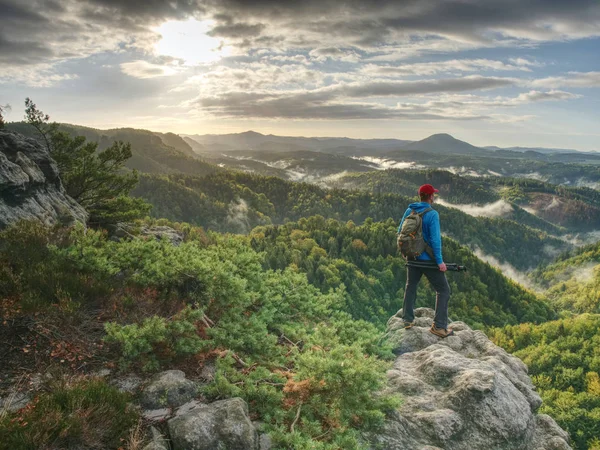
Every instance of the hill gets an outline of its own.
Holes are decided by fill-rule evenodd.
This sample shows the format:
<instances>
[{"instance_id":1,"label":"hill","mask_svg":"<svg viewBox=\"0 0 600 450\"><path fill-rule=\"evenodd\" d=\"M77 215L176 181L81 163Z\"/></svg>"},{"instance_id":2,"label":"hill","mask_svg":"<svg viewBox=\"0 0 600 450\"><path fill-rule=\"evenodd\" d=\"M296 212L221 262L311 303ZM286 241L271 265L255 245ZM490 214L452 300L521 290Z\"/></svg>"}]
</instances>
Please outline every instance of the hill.
<instances>
[{"instance_id":1,"label":"hill","mask_svg":"<svg viewBox=\"0 0 600 450\"><path fill-rule=\"evenodd\" d=\"M600 314L584 314L578 316L545 323L540 325L526 324L515 326L509 326L491 331L491 339L497 344L521 359L528 366L530 375L544 403L540 409L541 413L550 414L571 436L574 448L578 450L595 450L600 444L600 350Z\"/></svg>"},{"instance_id":2,"label":"hill","mask_svg":"<svg viewBox=\"0 0 600 450\"><path fill-rule=\"evenodd\" d=\"M503 199L501 195L488 185L483 186L479 179L460 176L444 170L414 170L391 169L384 171L352 174L337 178L333 184L348 189L361 189L368 190L374 193L391 193L409 196L414 196L419 186L426 183L432 184L441 191L436 203L452 208L458 209L470 215L488 217L498 217L516 221L524 225L556 235L563 234L566 230L529 212L513 202L512 198Z\"/></svg>"},{"instance_id":3,"label":"hill","mask_svg":"<svg viewBox=\"0 0 600 450\"><path fill-rule=\"evenodd\" d=\"M433 154L458 154L480 156L489 156L491 152L489 150L474 146L466 142L459 140L448 134L443 133L441 134L434 134L422 140L405 145L401 149L402 151L417 152L423 152ZM394 156L395 152L389 152L388 156Z\"/></svg>"},{"instance_id":4,"label":"hill","mask_svg":"<svg viewBox=\"0 0 600 450\"><path fill-rule=\"evenodd\" d=\"M234 150L256 150L266 145L268 149L280 152L303 150L340 154L348 156L382 154L392 149L398 148L412 141L393 139L359 139L328 137L293 137L269 135L265 135L251 131L241 133L217 135L184 135L201 144L210 151L218 152L225 149Z\"/></svg>"},{"instance_id":5,"label":"hill","mask_svg":"<svg viewBox=\"0 0 600 450\"><path fill-rule=\"evenodd\" d=\"M532 278L541 285L547 288L546 294L555 304L558 309L580 313L600 313L600 241L580 248L570 253L566 253L547 266L538 269L532 274Z\"/></svg>"},{"instance_id":6,"label":"hill","mask_svg":"<svg viewBox=\"0 0 600 450\"><path fill-rule=\"evenodd\" d=\"M315 215L321 215L326 218L361 223L368 218L378 221L384 221L390 218L398 222L407 207L414 199L403 195L339 189L326 189L309 183L294 183L279 178L227 171L202 177L170 175L167 180L161 177L148 177L133 191L134 195L142 197L163 212L170 212L166 217L172 220L187 221L201 220L193 223L220 231L249 232L256 222L247 219L246 211L254 217L268 217L271 223L280 224ZM550 236L545 233L507 219L482 217L474 217L457 209L437 205L443 225L443 231L463 245L476 249L502 262L508 262L519 270L527 270L545 262L550 262L554 253L568 249L570 244ZM239 211L232 215L241 219L233 222L215 220L222 216L224 210ZM207 209L186 214L188 204L192 201L190 197L195 197L194 204L206 205ZM152 186L155 181L162 187L158 189ZM222 211L215 216L213 211Z\"/></svg>"},{"instance_id":7,"label":"hill","mask_svg":"<svg viewBox=\"0 0 600 450\"><path fill-rule=\"evenodd\" d=\"M103 130L67 124L61 124L61 129L75 136L84 136L87 140L99 143L99 151L108 148L114 141L118 140L131 143L133 156L127 163L127 167L146 173L183 173L200 175L214 172L220 169L199 159L190 146L180 137L172 133L156 133L146 130L126 128ZM35 131L32 127L22 122L9 123L6 127L28 136L37 138Z\"/></svg>"}]
</instances>

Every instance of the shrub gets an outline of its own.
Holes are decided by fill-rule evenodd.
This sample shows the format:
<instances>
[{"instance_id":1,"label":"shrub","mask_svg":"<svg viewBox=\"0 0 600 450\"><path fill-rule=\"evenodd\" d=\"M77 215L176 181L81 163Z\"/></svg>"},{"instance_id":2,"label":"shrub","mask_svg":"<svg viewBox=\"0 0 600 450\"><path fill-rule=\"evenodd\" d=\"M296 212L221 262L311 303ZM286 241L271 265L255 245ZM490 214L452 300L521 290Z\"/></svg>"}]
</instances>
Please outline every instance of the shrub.
<instances>
[{"instance_id":1,"label":"shrub","mask_svg":"<svg viewBox=\"0 0 600 450\"><path fill-rule=\"evenodd\" d=\"M145 319L142 324L131 324L123 326L115 323L106 323L105 328L107 335L105 339L106 343L119 344L121 354L121 365L124 369L133 364L139 364L145 372L159 369L161 365L176 358L195 354L205 346L202 339L197 332L198 323L205 314L200 310L187 307L171 319L155 316Z\"/></svg>"},{"instance_id":2,"label":"shrub","mask_svg":"<svg viewBox=\"0 0 600 450\"><path fill-rule=\"evenodd\" d=\"M129 395L121 392L98 379L76 381L71 384L64 381L51 386L52 390L35 398L32 403L23 409L0 419L0 449L13 449L34 450L48 448L79 448L96 449L117 448L121 447L121 439L125 438L129 429L138 422L138 416L134 409L128 406Z\"/></svg>"}]
</instances>

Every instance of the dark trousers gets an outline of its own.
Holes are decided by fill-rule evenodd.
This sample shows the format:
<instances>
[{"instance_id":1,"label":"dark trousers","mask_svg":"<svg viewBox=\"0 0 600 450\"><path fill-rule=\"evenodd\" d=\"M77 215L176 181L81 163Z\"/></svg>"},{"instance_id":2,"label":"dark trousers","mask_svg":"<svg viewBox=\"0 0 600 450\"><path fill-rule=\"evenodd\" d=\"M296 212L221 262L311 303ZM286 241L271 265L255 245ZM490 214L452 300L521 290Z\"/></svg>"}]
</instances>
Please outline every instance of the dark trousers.
<instances>
[{"instance_id":1,"label":"dark trousers","mask_svg":"<svg viewBox=\"0 0 600 450\"><path fill-rule=\"evenodd\" d=\"M424 274L436 292L436 303L434 323L436 327L447 329L448 323L448 306L450 295L450 287L444 273L435 268L423 268L407 266L407 279L404 297L403 310L403 320L407 322L414 322L414 308L416 299L418 283Z\"/></svg>"}]
</instances>

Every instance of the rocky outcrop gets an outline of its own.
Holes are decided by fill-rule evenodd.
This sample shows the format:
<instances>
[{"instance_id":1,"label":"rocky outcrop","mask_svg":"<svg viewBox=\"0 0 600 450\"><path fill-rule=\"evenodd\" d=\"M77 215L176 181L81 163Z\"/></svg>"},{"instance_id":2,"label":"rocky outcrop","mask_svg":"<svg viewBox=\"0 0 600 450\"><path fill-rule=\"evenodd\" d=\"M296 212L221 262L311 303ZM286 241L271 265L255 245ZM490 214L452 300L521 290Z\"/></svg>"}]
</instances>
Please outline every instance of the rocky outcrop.
<instances>
[{"instance_id":1,"label":"rocky outcrop","mask_svg":"<svg viewBox=\"0 0 600 450\"><path fill-rule=\"evenodd\" d=\"M166 435L164 436L152 427L152 440L143 450L161 450L170 446L173 450L270 450L271 442L268 435L260 432L261 424L251 422L246 402L240 398L232 398L205 404L195 398L198 393L198 385L185 377L181 370L169 370L158 374L146 385L141 394L140 401L142 408L160 408L143 410L142 415L149 423L162 424Z\"/></svg>"},{"instance_id":2,"label":"rocky outcrop","mask_svg":"<svg viewBox=\"0 0 600 450\"><path fill-rule=\"evenodd\" d=\"M207 404L197 404L190 408L182 408L175 417L169 420L168 427L174 449L199 450L259 450L259 436L248 415L248 409L246 403L241 398L232 398Z\"/></svg>"},{"instance_id":3,"label":"rocky outcrop","mask_svg":"<svg viewBox=\"0 0 600 450\"><path fill-rule=\"evenodd\" d=\"M416 311L416 326L405 331L400 312L388 322L387 341L392 343L398 356L388 375L388 386L383 395L398 393L404 398L403 406L389 418L383 431L369 437L374 447L392 450L431 450L435 449L454 450L484 449L489 450L570 450L568 435L549 416L536 413L542 402L527 374L527 367L523 362L492 343L482 331L474 331L462 322L451 323L456 335L442 339L428 332L435 312L431 309L419 307Z\"/></svg>"},{"instance_id":4,"label":"rocky outcrop","mask_svg":"<svg viewBox=\"0 0 600 450\"><path fill-rule=\"evenodd\" d=\"M20 220L38 220L49 226L58 223L69 224L75 221L85 222L87 217L85 210L74 200L66 194L61 182L56 164L45 148L36 141L13 132L0 130L0 230Z\"/></svg>"},{"instance_id":5,"label":"rocky outcrop","mask_svg":"<svg viewBox=\"0 0 600 450\"><path fill-rule=\"evenodd\" d=\"M110 227L109 230L112 240L117 241L124 239L134 239L138 237L152 237L159 241L163 241L168 242L175 246L179 246L184 241L184 234L169 226L159 225L148 226L144 225L140 226L128 223L119 223Z\"/></svg>"},{"instance_id":6,"label":"rocky outcrop","mask_svg":"<svg viewBox=\"0 0 600 450\"><path fill-rule=\"evenodd\" d=\"M186 378L184 372L177 370L170 370L161 373L154 377L142 393L141 399L141 403L143 407L151 409L178 407L190 401L197 395L198 387L194 382Z\"/></svg>"}]
</instances>

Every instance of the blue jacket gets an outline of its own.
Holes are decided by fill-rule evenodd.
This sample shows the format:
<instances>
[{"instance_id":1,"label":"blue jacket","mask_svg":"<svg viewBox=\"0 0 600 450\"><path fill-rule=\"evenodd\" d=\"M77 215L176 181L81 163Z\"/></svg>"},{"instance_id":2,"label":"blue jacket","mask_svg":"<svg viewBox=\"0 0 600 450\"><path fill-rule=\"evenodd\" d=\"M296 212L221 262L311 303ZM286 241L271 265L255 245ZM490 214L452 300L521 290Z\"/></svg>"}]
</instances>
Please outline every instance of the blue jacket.
<instances>
[{"instance_id":1,"label":"blue jacket","mask_svg":"<svg viewBox=\"0 0 600 450\"><path fill-rule=\"evenodd\" d=\"M432 210L423 215L423 237L426 243L432 248L435 261L438 265L443 262L442 251L442 245L440 227L439 215L436 210ZM416 202L410 204L403 216L397 231L400 232L405 219L413 210L419 213L432 206L426 202ZM424 252L416 258L418 260L427 261L431 261L431 258L427 252Z\"/></svg>"}]
</instances>

